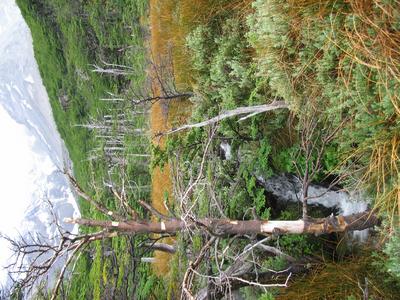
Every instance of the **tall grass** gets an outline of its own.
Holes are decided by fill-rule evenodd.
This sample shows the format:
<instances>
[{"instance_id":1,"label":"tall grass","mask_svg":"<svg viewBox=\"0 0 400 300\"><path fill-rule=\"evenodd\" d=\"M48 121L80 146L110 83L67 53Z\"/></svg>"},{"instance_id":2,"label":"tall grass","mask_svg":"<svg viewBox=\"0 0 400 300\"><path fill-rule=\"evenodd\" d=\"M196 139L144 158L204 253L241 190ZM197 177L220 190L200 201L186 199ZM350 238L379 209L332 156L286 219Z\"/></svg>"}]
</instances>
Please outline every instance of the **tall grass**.
<instances>
[{"instance_id":1,"label":"tall grass","mask_svg":"<svg viewBox=\"0 0 400 300\"><path fill-rule=\"evenodd\" d=\"M193 29L202 24L208 24L219 15L230 14L234 10L244 16L250 8L250 1L222 1L200 0L191 1L185 0L150 0L150 26L151 30L150 51L152 57L156 64L170 63L172 67L176 85L178 89L183 91L192 90L192 85L195 83L186 45L186 37ZM179 124L185 123L190 115L191 102L187 101L180 101L176 102L158 102L153 105L151 111L151 129L153 134L164 131ZM152 172L152 204L162 212L167 213L164 203L165 196L168 195L170 202L173 197L173 192L171 178L170 167L167 163L162 170L157 166ZM170 269L166 267L169 263L170 256L156 251L155 257L157 258L154 269L157 274L164 274ZM163 148L165 144L165 138L157 138L154 143ZM155 90L160 89L156 85Z\"/></svg>"},{"instance_id":2,"label":"tall grass","mask_svg":"<svg viewBox=\"0 0 400 300\"><path fill-rule=\"evenodd\" d=\"M361 180L375 186L376 199L375 207L389 215L391 221L400 214L400 162L399 158L400 152L399 128L400 112L400 25L400 1L388 1L384 3L377 1L366 1L354 0L350 2L352 12L359 20L358 24L355 22L344 30L352 51L349 55L355 63L367 66L371 71L375 70L376 78L366 76L365 78L371 85L375 84L377 90L375 99L377 105L382 105L382 109L378 113L382 116L379 120L383 125L381 129L368 144L361 147L362 155L369 155L368 167Z\"/></svg>"},{"instance_id":3,"label":"tall grass","mask_svg":"<svg viewBox=\"0 0 400 300\"><path fill-rule=\"evenodd\" d=\"M375 258L368 253L364 253L364 255L351 257L341 262L330 262L315 269L309 274L293 283L288 289L282 291L276 298L280 300L293 299L315 300L320 299L362 299L366 280L367 280L368 292L370 299L397 299L398 293L394 288L393 283L385 282L383 270L379 269L381 267L375 264Z\"/></svg>"},{"instance_id":4,"label":"tall grass","mask_svg":"<svg viewBox=\"0 0 400 300\"><path fill-rule=\"evenodd\" d=\"M389 215L391 219L400 212L399 199L399 115L400 111L399 50L400 45L399 16L399 2L395 0L391 1L320 1L314 0L288 1L271 0L254 2L255 13L249 21L250 30L249 37L252 44L256 49L256 59L260 76L265 76L274 95L286 99L296 114L305 114L304 109L310 104L316 112L327 116L330 125L338 126L345 120L346 124L337 136L338 153L342 162L336 172L350 179L346 182L351 186L367 190L374 198L373 205L381 212Z\"/></svg>"}]
</instances>

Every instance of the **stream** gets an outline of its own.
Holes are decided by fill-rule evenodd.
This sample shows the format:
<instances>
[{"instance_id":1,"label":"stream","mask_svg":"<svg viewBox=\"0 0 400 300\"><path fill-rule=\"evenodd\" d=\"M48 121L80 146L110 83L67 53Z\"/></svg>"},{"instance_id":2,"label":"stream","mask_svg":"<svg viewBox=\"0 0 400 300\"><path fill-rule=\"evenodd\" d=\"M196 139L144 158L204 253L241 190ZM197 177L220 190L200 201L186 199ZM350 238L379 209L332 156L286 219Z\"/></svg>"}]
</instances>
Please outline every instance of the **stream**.
<instances>
[{"instance_id":1,"label":"stream","mask_svg":"<svg viewBox=\"0 0 400 300\"><path fill-rule=\"evenodd\" d=\"M366 211L368 208L369 199L360 191L356 191L330 190L326 187L314 184L310 185L308 193L311 198L308 201L308 205L313 206L322 206L331 210L332 214L349 215ZM266 179L261 176L257 176L257 179L267 192L271 193L276 200L282 204L290 202L301 202L302 188L302 184L299 178L290 174L279 174ZM368 229L365 230L352 232L351 235L354 241L365 242L368 237Z\"/></svg>"}]
</instances>

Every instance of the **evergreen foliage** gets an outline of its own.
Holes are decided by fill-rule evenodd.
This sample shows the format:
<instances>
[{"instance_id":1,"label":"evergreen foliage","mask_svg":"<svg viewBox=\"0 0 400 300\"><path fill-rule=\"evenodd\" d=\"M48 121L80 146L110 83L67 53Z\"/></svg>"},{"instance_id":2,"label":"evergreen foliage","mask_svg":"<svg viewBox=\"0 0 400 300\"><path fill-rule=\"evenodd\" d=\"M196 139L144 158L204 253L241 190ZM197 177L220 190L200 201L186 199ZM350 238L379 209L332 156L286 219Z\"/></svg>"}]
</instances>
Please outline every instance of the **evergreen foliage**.
<instances>
[{"instance_id":1,"label":"evergreen foliage","mask_svg":"<svg viewBox=\"0 0 400 300\"><path fill-rule=\"evenodd\" d=\"M301 115L313 110L319 114L328 116L327 122L336 126L345 123L327 154L326 168L339 173L352 176L355 180L346 183L360 185L368 189L376 198L375 204L391 214L398 209L396 192L399 188L399 118L400 110L399 57L395 52L400 43L398 38L399 8L397 1L387 1L380 3L373 1L369 4L359 1L329 1L322 3L315 1L288 1L271 0L253 2L254 14L248 18L249 31L247 35L250 43L256 49L257 75L268 78L269 88L275 97L280 97L291 103L292 110ZM334 163L340 163L340 167L335 170Z\"/></svg>"}]
</instances>

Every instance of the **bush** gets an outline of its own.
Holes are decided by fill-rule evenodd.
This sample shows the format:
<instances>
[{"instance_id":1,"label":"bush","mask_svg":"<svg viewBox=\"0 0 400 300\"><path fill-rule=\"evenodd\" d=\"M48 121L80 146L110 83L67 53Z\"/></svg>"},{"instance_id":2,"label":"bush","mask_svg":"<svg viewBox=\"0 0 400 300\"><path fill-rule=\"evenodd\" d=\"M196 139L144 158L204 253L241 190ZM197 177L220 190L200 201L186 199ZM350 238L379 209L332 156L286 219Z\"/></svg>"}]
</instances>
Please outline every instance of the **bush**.
<instances>
[{"instance_id":1,"label":"bush","mask_svg":"<svg viewBox=\"0 0 400 300\"><path fill-rule=\"evenodd\" d=\"M392 215L393 210L397 210L397 192L399 188L400 114L400 58L392 52L400 47L400 40L398 39L399 7L397 2L391 0L383 2L372 1L366 6L357 1L328 1L324 2L308 1L257 0L253 4L254 12L248 19L249 31L247 35L249 42L256 50L257 76L266 78L273 97L283 98L291 104L292 111L299 117L312 111L327 119L325 124L321 124L320 130L341 128L333 144L329 147L325 163L325 169L334 170L340 164L341 168L335 170L354 179L346 184L360 184L376 196L375 204ZM290 166L285 164L288 151L275 161L285 169L291 170Z\"/></svg>"},{"instance_id":2,"label":"bush","mask_svg":"<svg viewBox=\"0 0 400 300\"><path fill-rule=\"evenodd\" d=\"M388 257L386 263L385 261L385 266L388 272L395 277L400 280L400 231L397 229L386 244L383 251L387 256Z\"/></svg>"}]
</instances>

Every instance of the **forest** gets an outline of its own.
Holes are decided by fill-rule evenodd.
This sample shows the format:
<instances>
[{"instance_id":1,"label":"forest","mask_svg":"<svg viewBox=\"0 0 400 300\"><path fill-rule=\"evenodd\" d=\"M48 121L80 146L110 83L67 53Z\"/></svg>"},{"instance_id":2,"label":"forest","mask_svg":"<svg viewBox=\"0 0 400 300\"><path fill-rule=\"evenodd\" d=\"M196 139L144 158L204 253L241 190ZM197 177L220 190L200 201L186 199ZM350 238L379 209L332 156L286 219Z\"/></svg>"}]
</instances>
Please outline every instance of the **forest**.
<instances>
[{"instance_id":1,"label":"forest","mask_svg":"<svg viewBox=\"0 0 400 300\"><path fill-rule=\"evenodd\" d=\"M74 170L64 170L80 200L81 219L57 220L81 225L79 235L72 236L60 228L60 243L55 245L9 241L17 254L36 256L29 268L20 269L21 276L13 288L12 299L22 299L27 292L34 299L400 299L400 172L400 4L398 0L147 0L16 0L32 33L36 60L50 99L58 130L66 143ZM66 254L52 285L44 275Z\"/></svg>"}]
</instances>

